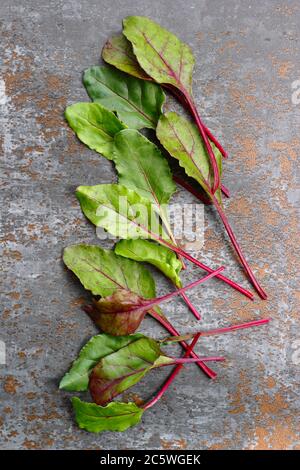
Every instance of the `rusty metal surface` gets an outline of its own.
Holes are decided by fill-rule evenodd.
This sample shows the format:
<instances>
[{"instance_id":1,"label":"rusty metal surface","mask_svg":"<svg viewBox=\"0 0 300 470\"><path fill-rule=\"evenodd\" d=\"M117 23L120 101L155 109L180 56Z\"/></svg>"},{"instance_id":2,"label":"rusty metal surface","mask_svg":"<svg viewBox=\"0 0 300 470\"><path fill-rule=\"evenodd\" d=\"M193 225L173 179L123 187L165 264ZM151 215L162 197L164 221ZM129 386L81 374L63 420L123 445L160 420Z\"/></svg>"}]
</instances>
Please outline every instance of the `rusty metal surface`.
<instances>
[{"instance_id":1,"label":"rusty metal surface","mask_svg":"<svg viewBox=\"0 0 300 470\"><path fill-rule=\"evenodd\" d=\"M298 1L266 0L258 1L242 0L166 0L162 1L73 0L1 1L2 63L0 107L1 113L2 265L3 271L0 340L6 343L6 365L0 365L0 421L1 449L52 449L97 448L140 449L299 449L299 292L297 282L299 243L297 228L297 161L300 149L299 130L300 105L292 102L292 83L299 79L299 37L300 7ZM145 14L176 33L192 46L197 62L194 80L194 95L205 120L225 144L231 157L225 162L224 181L231 189L233 198L225 203L227 211L251 263L269 296L269 302L249 302L235 292L214 281L189 295L201 310L205 329L269 315L273 320L269 327L202 340L197 351L223 353L228 359L225 365L217 365L218 379L209 382L194 366L186 367L159 405L145 413L141 425L124 433L95 435L79 430L74 423L69 400L70 394L58 391L57 384L82 344L96 331L79 307L87 296L62 265L61 252L66 245L77 242L96 242L94 229L84 220L74 196L76 185L110 182L116 178L111 164L79 143L64 123L63 112L66 105L87 98L81 82L81 73L86 67L99 62L100 49L107 37L120 30L121 19L128 14ZM242 283L247 284L213 211L205 210L205 246L199 257L213 266L227 265L227 273ZM181 332L197 326L179 299L164 308ZM145 399L161 382L163 375L154 373L135 389L133 399ZM157 334L162 333L150 318L143 325L143 330ZM175 197L178 202L192 199L181 189ZM190 267L184 280L196 278L197 270ZM166 282L160 282L160 293L171 289Z\"/></svg>"}]
</instances>

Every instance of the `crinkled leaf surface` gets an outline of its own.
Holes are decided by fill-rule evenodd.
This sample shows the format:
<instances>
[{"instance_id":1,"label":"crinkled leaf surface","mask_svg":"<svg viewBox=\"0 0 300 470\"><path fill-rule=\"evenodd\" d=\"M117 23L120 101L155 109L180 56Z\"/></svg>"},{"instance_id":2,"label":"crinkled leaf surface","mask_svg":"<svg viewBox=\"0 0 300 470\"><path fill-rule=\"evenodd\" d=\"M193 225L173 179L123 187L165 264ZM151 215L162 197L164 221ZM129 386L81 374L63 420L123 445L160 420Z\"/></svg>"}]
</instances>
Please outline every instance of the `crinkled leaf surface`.
<instances>
[{"instance_id":1,"label":"crinkled leaf surface","mask_svg":"<svg viewBox=\"0 0 300 470\"><path fill-rule=\"evenodd\" d=\"M123 20L123 33L133 46L133 51L140 65L144 71L158 83L172 85L180 89L184 89L191 94L192 82L192 74L195 60L192 53L190 47L179 40L176 36L148 18L141 16L129 16Z\"/></svg>"},{"instance_id":2,"label":"crinkled leaf surface","mask_svg":"<svg viewBox=\"0 0 300 470\"><path fill-rule=\"evenodd\" d=\"M170 198L176 190L176 186L173 181L172 176L167 160L162 154L158 147L137 131L129 129L127 129L118 133L115 137L115 145L113 153L113 157L119 177L119 182L123 185L136 191L142 196L150 200L154 205L158 206L168 203ZM161 212L159 206L157 211Z\"/></svg>"},{"instance_id":3,"label":"crinkled leaf surface","mask_svg":"<svg viewBox=\"0 0 300 470\"><path fill-rule=\"evenodd\" d=\"M129 344L119 349L115 352L101 359L92 372L90 378L89 387L93 401L99 405L103 405L112 400L113 398L139 382L144 376L148 372L153 368L165 364L173 363L173 359L164 356L156 340L146 337L141 337L133 340Z\"/></svg>"},{"instance_id":4,"label":"crinkled leaf surface","mask_svg":"<svg viewBox=\"0 0 300 470\"><path fill-rule=\"evenodd\" d=\"M111 250L106 250L96 246L80 244L65 248L63 257L64 261L68 268L74 272L86 289L91 291L95 295L99 295L102 297L110 296L118 289L124 289L134 293L144 298L151 298L155 297L155 286L154 281L150 273L143 265L128 259L118 256Z\"/></svg>"},{"instance_id":5,"label":"crinkled leaf surface","mask_svg":"<svg viewBox=\"0 0 300 470\"><path fill-rule=\"evenodd\" d=\"M120 70L138 78L146 80L152 80L146 73L139 65L133 52L131 43L127 40L123 34L120 35L114 36L107 41L103 48L102 53L102 57L104 61L114 66Z\"/></svg>"},{"instance_id":6,"label":"crinkled leaf surface","mask_svg":"<svg viewBox=\"0 0 300 470\"><path fill-rule=\"evenodd\" d=\"M127 335L136 331L148 310L148 303L145 299L134 293L124 289L118 289L111 295L94 302L93 307L90 312L90 316L101 329L103 331L112 335Z\"/></svg>"},{"instance_id":7,"label":"crinkled leaf surface","mask_svg":"<svg viewBox=\"0 0 300 470\"><path fill-rule=\"evenodd\" d=\"M77 103L67 107L65 113L66 118L70 126L75 132L78 138L90 148L104 155L106 158L111 159L114 142L114 136L121 130L126 128L126 125L121 122L114 113L105 108L98 103L86 103Z\"/></svg>"},{"instance_id":8,"label":"crinkled leaf surface","mask_svg":"<svg viewBox=\"0 0 300 470\"><path fill-rule=\"evenodd\" d=\"M131 342L143 336L139 334L118 337L106 334L100 334L91 338L81 350L78 357L74 362L68 373L61 380L59 388L69 391L84 391L88 389L89 380L89 376L92 370L101 359L126 346Z\"/></svg>"},{"instance_id":9,"label":"crinkled leaf surface","mask_svg":"<svg viewBox=\"0 0 300 470\"><path fill-rule=\"evenodd\" d=\"M172 156L178 160L181 167L183 167L187 175L195 179L201 186L210 198L211 193L210 188L210 164L208 156L202 140L195 125L183 117L174 112L169 112L161 116L156 130L157 136L163 146ZM211 143L218 164L220 177L222 172L222 156L218 149ZM221 197L220 188L216 193L219 200Z\"/></svg>"},{"instance_id":10,"label":"crinkled leaf surface","mask_svg":"<svg viewBox=\"0 0 300 470\"><path fill-rule=\"evenodd\" d=\"M136 240L120 240L115 247L115 253L122 256L141 262L148 262L156 267L178 287L182 286L179 274L182 268L182 264L173 251L164 246L147 240L138 239Z\"/></svg>"},{"instance_id":11,"label":"crinkled leaf surface","mask_svg":"<svg viewBox=\"0 0 300 470\"><path fill-rule=\"evenodd\" d=\"M148 199L142 197L134 191L120 184L103 184L94 186L81 186L77 189L76 194L81 206L82 211L91 222L95 225L103 228L114 236L125 239L146 238L159 239L160 237L169 240L162 226L157 220L156 215L151 203Z\"/></svg>"},{"instance_id":12,"label":"crinkled leaf surface","mask_svg":"<svg viewBox=\"0 0 300 470\"><path fill-rule=\"evenodd\" d=\"M82 402L78 397L73 397L72 402L75 414L76 421L79 427L88 431L97 433L105 431L123 431L139 423L143 414L144 410L133 403L126 403L116 402L110 403L104 407L92 403Z\"/></svg>"},{"instance_id":13,"label":"crinkled leaf surface","mask_svg":"<svg viewBox=\"0 0 300 470\"><path fill-rule=\"evenodd\" d=\"M128 75L110 67L100 66L93 66L85 71L83 81L89 95L92 100L99 103L108 109L116 112L120 120L124 122L129 127L133 129L151 128L155 129L159 118L162 112L162 106L165 100L165 96L160 86L156 83L139 79Z\"/></svg>"}]
</instances>

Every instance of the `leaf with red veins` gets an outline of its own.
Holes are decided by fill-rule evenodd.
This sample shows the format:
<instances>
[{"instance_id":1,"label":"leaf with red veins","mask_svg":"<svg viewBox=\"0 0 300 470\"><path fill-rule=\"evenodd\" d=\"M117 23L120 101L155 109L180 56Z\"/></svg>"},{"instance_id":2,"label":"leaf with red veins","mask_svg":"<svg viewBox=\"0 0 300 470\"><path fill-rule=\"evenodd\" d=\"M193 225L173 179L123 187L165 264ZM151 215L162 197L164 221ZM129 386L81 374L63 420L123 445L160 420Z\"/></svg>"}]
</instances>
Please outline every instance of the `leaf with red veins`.
<instances>
[{"instance_id":1,"label":"leaf with red veins","mask_svg":"<svg viewBox=\"0 0 300 470\"><path fill-rule=\"evenodd\" d=\"M144 299L136 294L122 289L118 289L110 296L94 301L94 307L89 314L95 323L106 333L119 336L131 334L137 330L146 313L148 302Z\"/></svg>"}]
</instances>

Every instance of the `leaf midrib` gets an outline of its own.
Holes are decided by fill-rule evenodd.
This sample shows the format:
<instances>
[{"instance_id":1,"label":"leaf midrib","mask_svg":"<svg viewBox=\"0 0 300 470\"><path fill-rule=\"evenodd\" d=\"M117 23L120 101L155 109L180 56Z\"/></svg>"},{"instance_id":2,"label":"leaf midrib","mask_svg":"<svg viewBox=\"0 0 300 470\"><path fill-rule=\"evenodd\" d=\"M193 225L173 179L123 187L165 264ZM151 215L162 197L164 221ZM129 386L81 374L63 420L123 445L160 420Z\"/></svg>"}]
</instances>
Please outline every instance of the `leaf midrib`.
<instances>
[{"instance_id":1,"label":"leaf midrib","mask_svg":"<svg viewBox=\"0 0 300 470\"><path fill-rule=\"evenodd\" d=\"M128 99L124 97L111 88L101 81L98 78L94 77L97 82L101 84L109 90L116 94L118 97L122 99L130 105L147 120L152 124L155 125L155 121L153 120L132 102Z\"/></svg>"}]
</instances>

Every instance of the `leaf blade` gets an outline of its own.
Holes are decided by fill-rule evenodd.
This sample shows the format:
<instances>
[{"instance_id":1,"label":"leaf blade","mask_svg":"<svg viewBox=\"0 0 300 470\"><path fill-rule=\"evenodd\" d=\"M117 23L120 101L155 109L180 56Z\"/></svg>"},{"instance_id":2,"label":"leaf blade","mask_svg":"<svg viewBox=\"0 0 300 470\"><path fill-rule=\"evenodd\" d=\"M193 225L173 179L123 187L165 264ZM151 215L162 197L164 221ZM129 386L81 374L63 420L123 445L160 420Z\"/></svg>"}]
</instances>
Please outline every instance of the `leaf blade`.
<instances>
[{"instance_id":1,"label":"leaf blade","mask_svg":"<svg viewBox=\"0 0 300 470\"><path fill-rule=\"evenodd\" d=\"M142 69L158 83L170 84L180 89L184 89L191 93L192 83L192 74L195 60L189 46L180 41L176 36L148 18L141 16L129 16L123 20L123 33L133 46L133 51Z\"/></svg>"},{"instance_id":2,"label":"leaf blade","mask_svg":"<svg viewBox=\"0 0 300 470\"><path fill-rule=\"evenodd\" d=\"M195 179L202 187L209 197L211 197L210 182L209 184L210 174L210 162L202 140L195 125L183 117L174 112L169 112L161 116L158 124L156 133L159 140L164 147L170 154L170 155L178 160L181 167L183 167L187 175ZM212 143L212 147L215 154L219 169L220 176L222 171L222 156L219 150Z\"/></svg>"},{"instance_id":3,"label":"leaf blade","mask_svg":"<svg viewBox=\"0 0 300 470\"><path fill-rule=\"evenodd\" d=\"M172 363L172 359L164 357L159 346L158 342L148 337L143 336L131 342L122 348L100 360L93 370L90 379L89 387L93 401L99 405L103 405L115 398L117 396L133 386L141 380L153 367L158 366L162 363L167 364Z\"/></svg>"},{"instance_id":4,"label":"leaf blade","mask_svg":"<svg viewBox=\"0 0 300 470\"><path fill-rule=\"evenodd\" d=\"M143 414L144 410L133 403L126 403L116 402L110 403L104 407L91 403L84 402L76 397L72 397L72 404L74 409L76 422L80 428L92 432L97 433L105 431L118 431L122 432L131 427L139 423Z\"/></svg>"},{"instance_id":5,"label":"leaf blade","mask_svg":"<svg viewBox=\"0 0 300 470\"><path fill-rule=\"evenodd\" d=\"M105 108L98 103L86 103L82 102L71 105L66 108L65 115L67 121L76 134L79 139L91 149L103 154L106 158L111 159L113 150L114 140L114 136L121 130L127 128L115 115L115 114Z\"/></svg>"},{"instance_id":6,"label":"leaf blade","mask_svg":"<svg viewBox=\"0 0 300 470\"><path fill-rule=\"evenodd\" d=\"M64 376L60 382L59 388L68 391L84 391L88 389L89 377L92 370L102 358L110 354L118 348L124 347L133 340L143 336L139 334L127 336L117 337L106 334L101 334L93 337L89 340L81 350L77 358L73 363L69 371Z\"/></svg>"},{"instance_id":7,"label":"leaf blade","mask_svg":"<svg viewBox=\"0 0 300 470\"><path fill-rule=\"evenodd\" d=\"M118 289L127 289L145 298L151 298L155 297L155 286L154 281L150 273L145 267L138 263L118 256L113 251L103 249L98 246L79 244L65 248L63 258L64 262L68 268L74 272L86 289L91 291L95 295L99 295L103 297L111 295Z\"/></svg>"},{"instance_id":8,"label":"leaf blade","mask_svg":"<svg viewBox=\"0 0 300 470\"><path fill-rule=\"evenodd\" d=\"M133 52L131 43L129 42L123 34L122 34L111 37L105 44L102 50L102 57L104 61L122 71L138 78L146 80L152 80L144 71L139 65Z\"/></svg>"},{"instance_id":9,"label":"leaf blade","mask_svg":"<svg viewBox=\"0 0 300 470\"><path fill-rule=\"evenodd\" d=\"M127 129L118 133L115 137L115 143L113 157L119 177L119 183L136 191L143 197L147 198L158 207L158 212L162 212L160 206L162 204L167 204L169 200L176 190L176 186L173 181L171 171L167 161L158 148L158 147L137 131L129 129Z\"/></svg>"},{"instance_id":10,"label":"leaf blade","mask_svg":"<svg viewBox=\"0 0 300 470\"><path fill-rule=\"evenodd\" d=\"M160 86L156 83L142 80L128 75L110 67L102 66L93 66L86 70L84 74L83 81L89 95L92 100L99 103L103 106L111 111L117 112L119 119L126 124L129 128L136 129L148 128L155 129L160 115L162 112L162 107L165 100L165 96Z\"/></svg>"},{"instance_id":11,"label":"leaf blade","mask_svg":"<svg viewBox=\"0 0 300 470\"><path fill-rule=\"evenodd\" d=\"M95 225L103 228L114 236L125 239L148 238L158 239L163 237L165 240L169 240L161 224L156 219L154 210L149 200L141 197L138 193L120 184L103 184L94 186L82 186L77 189L76 194L81 206L82 210L88 219Z\"/></svg>"},{"instance_id":12,"label":"leaf blade","mask_svg":"<svg viewBox=\"0 0 300 470\"><path fill-rule=\"evenodd\" d=\"M182 284L179 275L182 268L182 264L173 251L161 245L146 240L138 239L136 240L121 240L116 244L114 249L116 254L132 259L139 262L148 262L156 267L178 287L182 287Z\"/></svg>"},{"instance_id":13,"label":"leaf blade","mask_svg":"<svg viewBox=\"0 0 300 470\"><path fill-rule=\"evenodd\" d=\"M106 333L119 336L132 334L136 331L147 312L148 308L146 300L132 292L129 292L123 289L118 289L110 296L106 297L94 302L93 307L90 312L90 316L100 329Z\"/></svg>"}]
</instances>

